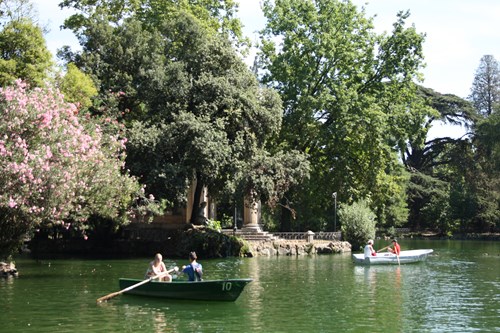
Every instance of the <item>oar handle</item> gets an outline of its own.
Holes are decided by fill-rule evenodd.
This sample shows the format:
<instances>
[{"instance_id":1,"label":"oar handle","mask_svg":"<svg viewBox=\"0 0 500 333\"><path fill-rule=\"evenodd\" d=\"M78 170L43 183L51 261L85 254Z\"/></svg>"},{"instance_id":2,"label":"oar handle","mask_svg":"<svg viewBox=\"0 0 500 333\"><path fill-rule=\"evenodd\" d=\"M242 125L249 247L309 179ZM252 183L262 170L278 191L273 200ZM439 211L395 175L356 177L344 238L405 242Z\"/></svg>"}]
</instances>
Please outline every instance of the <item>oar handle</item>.
<instances>
[{"instance_id":1,"label":"oar handle","mask_svg":"<svg viewBox=\"0 0 500 333\"><path fill-rule=\"evenodd\" d=\"M151 277L145 280L133 285L121 290L107 295L97 299L97 303L100 303L107 300L112 298L125 292L147 283L155 279L160 278L174 271L178 271L178 267L177 266L172 269L167 271Z\"/></svg>"},{"instance_id":2,"label":"oar handle","mask_svg":"<svg viewBox=\"0 0 500 333\"><path fill-rule=\"evenodd\" d=\"M151 280L157 279L162 277L175 271L178 271L178 267L177 266L172 269L154 276L153 276L148 279L148 283ZM133 287L132 285L131 287ZM128 288L130 288L129 286Z\"/></svg>"}]
</instances>

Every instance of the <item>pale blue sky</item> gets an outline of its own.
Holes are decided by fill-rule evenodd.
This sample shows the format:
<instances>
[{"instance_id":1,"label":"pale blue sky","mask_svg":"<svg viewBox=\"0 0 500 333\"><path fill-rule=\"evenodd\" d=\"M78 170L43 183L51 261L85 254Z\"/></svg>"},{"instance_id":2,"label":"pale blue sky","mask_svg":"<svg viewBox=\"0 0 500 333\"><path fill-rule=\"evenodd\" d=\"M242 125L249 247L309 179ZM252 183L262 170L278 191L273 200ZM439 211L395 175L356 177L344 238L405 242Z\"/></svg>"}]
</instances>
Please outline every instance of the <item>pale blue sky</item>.
<instances>
[{"instance_id":1,"label":"pale blue sky","mask_svg":"<svg viewBox=\"0 0 500 333\"><path fill-rule=\"evenodd\" d=\"M409 25L414 24L418 32L427 34L424 46L424 53L427 66L423 71L425 78L424 85L443 93L452 93L465 98L469 93L473 78L481 57L486 54L491 54L500 61L500 0L351 0L359 7L364 6L368 15L372 17L376 15L374 21L376 31L380 33L385 31L390 32L395 21L397 12L409 10L411 15L407 21ZM240 5L241 17L246 27L247 34L256 38L253 32L264 25L265 21L261 13L258 0L241 0Z\"/></svg>"},{"instance_id":2,"label":"pale blue sky","mask_svg":"<svg viewBox=\"0 0 500 333\"><path fill-rule=\"evenodd\" d=\"M380 33L384 31L390 32L398 11L410 10L411 15L407 22L415 25L418 32L426 33L427 37L424 46L425 61L427 65L423 72L425 78L424 85L442 93L451 93L465 98L469 93L473 78L481 57L486 54L490 54L500 61L500 0L351 0L355 5L365 7L368 16L376 16L374 20L376 31ZM48 25L52 31L46 35L47 45L53 53L63 45L78 47L78 43L70 31L60 31L59 27L70 11L61 11L58 6L59 0L33 0L39 12L40 23ZM260 7L260 0L240 0L240 17L245 27L245 34L256 40L255 31L262 28L265 23ZM448 135L458 135L461 131L452 134L453 129L446 129Z\"/></svg>"}]
</instances>

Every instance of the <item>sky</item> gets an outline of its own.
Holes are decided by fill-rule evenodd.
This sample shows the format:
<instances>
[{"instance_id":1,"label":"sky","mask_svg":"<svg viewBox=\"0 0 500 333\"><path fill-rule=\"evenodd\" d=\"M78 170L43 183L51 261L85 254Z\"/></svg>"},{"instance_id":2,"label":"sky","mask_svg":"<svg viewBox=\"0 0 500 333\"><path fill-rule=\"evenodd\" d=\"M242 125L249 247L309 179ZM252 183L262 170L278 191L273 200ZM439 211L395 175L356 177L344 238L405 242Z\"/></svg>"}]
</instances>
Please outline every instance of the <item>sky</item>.
<instances>
[{"instance_id":1,"label":"sky","mask_svg":"<svg viewBox=\"0 0 500 333\"><path fill-rule=\"evenodd\" d=\"M419 33L425 33L424 52L426 66L423 70L424 78L423 85L438 92L453 94L465 98L469 95L475 72L482 56L489 54L500 60L500 0L350 0L359 7L365 7L366 15L374 18L375 31L379 33L386 32L390 33L398 11L411 11L407 23L414 26ZM39 15L40 23L51 30L46 36L47 46L55 54L56 50L64 45L70 45L73 49L78 49L78 42L71 32L59 29L65 18L72 13L68 10L62 11L58 6L59 0L33 0ZM243 23L245 35L249 36L253 41L258 40L256 31L264 27L265 21L260 6L260 0L240 0L239 16ZM431 136L460 136L464 131L458 127L440 126L432 130L440 133L431 133Z\"/></svg>"}]
</instances>

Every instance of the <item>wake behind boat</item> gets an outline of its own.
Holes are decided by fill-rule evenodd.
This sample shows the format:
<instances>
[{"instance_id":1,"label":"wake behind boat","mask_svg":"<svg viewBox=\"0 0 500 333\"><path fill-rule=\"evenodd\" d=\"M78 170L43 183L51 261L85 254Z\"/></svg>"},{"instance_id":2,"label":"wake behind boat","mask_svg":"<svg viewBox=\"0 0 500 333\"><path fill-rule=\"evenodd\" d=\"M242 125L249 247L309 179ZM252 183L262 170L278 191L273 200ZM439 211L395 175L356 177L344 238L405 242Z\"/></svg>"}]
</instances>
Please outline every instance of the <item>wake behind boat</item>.
<instances>
[{"instance_id":1,"label":"wake behind boat","mask_svg":"<svg viewBox=\"0 0 500 333\"><path fill-rule=\"evenodd\" d=\"M399 257L399 262L397 255L390 253L378 253L374 256L365 257L363 253L359 254L352 254L352 259L355 264L366 265L393 264L400 264L413 263L423 261L427 258L427 256L434 251L431 249L421 249L417 250L411 250L401 251Z\"/></svg>"},{"instance_id":2,"label":"wake behind boat","mask_svg":"<svg viewBox=\"0 0 500 333\"><path fill-rule=\"evenodd\" d=\"M155 297L160 297L172 299L198 300L221 301L234 301L238 298L245 287L253 279L226 279L223 280L183 281L161 282L153 281L139 286L126 292L126 294L130 294ZM137 279L119 278L120 289L125 289L141 281Z\"/></svg>"}]
</instances>

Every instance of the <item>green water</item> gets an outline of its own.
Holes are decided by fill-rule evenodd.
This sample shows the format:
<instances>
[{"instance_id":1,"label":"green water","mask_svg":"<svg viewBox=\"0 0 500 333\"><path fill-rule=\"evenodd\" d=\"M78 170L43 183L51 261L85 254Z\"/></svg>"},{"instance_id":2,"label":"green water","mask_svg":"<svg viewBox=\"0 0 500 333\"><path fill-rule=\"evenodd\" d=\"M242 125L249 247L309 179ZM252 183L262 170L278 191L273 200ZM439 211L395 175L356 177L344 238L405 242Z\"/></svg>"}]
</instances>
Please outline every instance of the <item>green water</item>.
<instances>
[{"instance_id":1,"label":"green water","mask_svg":"<svg viewBox=\"0 0 500 333\"><path fill-rule=\"evenodd\" d=\"M349 254L302 257L287 257L202 260L206 278L250 277L254 279L236 302L173 301L126 295L117 296L108 302L98 305L95 299L117 290L119 277L142 278L149 258L128 260L46 260L38 262L18 257L16 263L21 273L18 279L0 279L0 332L285 332L500 332L500 242L446 241L401 241L403 249L434 248L434 254L424 263L395 266L361 267L352 265ZM167 266L181 266L185 261L167 259ZM387 245L379 243L376 248Z\"/></svg>"}]
</instances>

